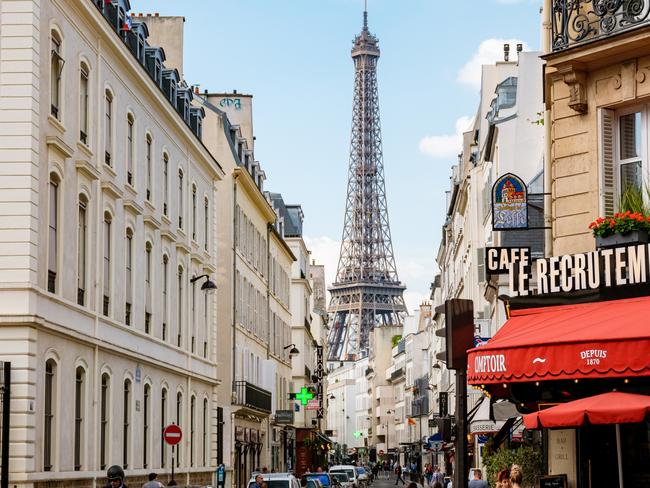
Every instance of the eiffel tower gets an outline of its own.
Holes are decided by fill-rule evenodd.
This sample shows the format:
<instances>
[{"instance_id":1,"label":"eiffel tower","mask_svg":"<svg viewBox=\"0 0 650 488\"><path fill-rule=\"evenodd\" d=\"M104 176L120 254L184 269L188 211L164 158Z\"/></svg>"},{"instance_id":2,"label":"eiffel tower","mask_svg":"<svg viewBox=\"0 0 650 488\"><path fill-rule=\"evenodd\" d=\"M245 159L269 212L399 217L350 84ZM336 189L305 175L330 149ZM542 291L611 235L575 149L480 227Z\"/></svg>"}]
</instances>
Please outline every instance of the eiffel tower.
<instances>
[{"instance_id":1,"label":"eiffel tower","mask_svg":"<svg viewBox=\"0 0 650 488\"><path fill-rule=\"evenodd\" d=\"M355 69L355 77L348 182L345 218L336 280L330 288L331 300L328 311L331 318L328 340L329 350L328 361L353 361L368 356L369 334L374 327L402 325L406 310L403 295L405 288L398 279L392 246L386 199L377 80L377 64L380 54L377 38L368 31L367 6L363 15L363 29L353 42L352 53Z\"/></svg>"}]
</instances>

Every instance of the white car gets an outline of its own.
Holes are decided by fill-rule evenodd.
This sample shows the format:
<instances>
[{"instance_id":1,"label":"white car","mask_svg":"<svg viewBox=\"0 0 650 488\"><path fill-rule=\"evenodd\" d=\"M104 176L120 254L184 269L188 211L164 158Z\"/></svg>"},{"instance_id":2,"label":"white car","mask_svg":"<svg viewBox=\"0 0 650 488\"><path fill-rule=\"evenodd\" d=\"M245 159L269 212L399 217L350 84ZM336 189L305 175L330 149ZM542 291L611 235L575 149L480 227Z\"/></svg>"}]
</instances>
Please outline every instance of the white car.
<instances>
[{"instance_id":1,"label":"white car","mask_svg":"<svg viewBox=\"0 0 650 488\"><path fill-rule=\"evenodd\" d=\"M356 467L352 465L336 465L329 468L329 473L333 473L342 472L348 475L349 481L349 488L361 488L356 469Z\"/></svg>"},{"instance_id":2,"label":"white car","mask_svg":"<svg viewBox=\"0 0 650 488\"><path fill-rule=\"evenodd\" d=\"M255 488L255 476L261 475L264 481L268 486L268 488L300 488L300 482L292 473L288 473L253 473L248 484L248 488Z\"/></svg>"}]
</instances>

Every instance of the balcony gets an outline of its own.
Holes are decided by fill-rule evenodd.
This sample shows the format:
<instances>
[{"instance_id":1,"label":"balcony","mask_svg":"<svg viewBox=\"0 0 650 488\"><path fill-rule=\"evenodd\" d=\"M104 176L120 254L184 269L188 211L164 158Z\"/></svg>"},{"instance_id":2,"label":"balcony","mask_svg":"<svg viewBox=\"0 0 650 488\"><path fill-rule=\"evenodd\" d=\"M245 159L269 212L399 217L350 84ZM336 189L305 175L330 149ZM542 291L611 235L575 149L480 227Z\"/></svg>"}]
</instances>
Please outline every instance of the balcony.
<instances>
[{"instance_id":1,"label":"balcony","mask_svg":"<svg viewBox=\"0 0 650 488\"><path fill-rule=\"evenodd\" d=\"M392 372L390 377L390 381L394 381L404 376L404 369L405 368L401 367Z\"/></svg>"},{"instance_id":2,"label":"balcony","mask_svg":"<svg viewBox=\"0 0 650 488\"><path fill-rule=\"evenodd\" d=\"M270 414L272 410L272 396L271 392L256 386L246 381L235 381L233 385L233 404L245 407L254 411Z\"/></svg>"},{"instance_id":3,"label":"balcony","mask_svg":"<svg viewBox=\"0 0 650 488\"><path fill-rule=\"evenodd\" d=\"M553 2L551 18L552 26L552 34L551 47L553 52L557 52L637 28L649 24L650 1L646 0L629 1L625 0L596 1L590 0L557 0Z\"/></svg>"}]
</instances>

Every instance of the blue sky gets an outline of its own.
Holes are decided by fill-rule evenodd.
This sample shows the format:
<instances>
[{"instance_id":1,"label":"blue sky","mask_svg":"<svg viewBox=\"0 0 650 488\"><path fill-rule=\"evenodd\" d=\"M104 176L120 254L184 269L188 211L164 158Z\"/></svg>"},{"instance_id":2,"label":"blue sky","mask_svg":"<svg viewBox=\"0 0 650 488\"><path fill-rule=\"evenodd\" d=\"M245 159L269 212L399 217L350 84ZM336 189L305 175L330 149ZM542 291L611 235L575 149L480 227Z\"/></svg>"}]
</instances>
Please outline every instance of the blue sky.
<instances>
[{"instance_id":1,"label":"blue sky","mask_svg":"<svg viewBox=\"0 0 650 488\"><path fill-rule=\"evenodd\" d=\"M132 12L185 16L184 72L187 82L214 91L239 91L253 94L256 155L267 173L266 189L283 193L286 202L302 204L305 214L305 234L316 259L326 264L327 277L334 278L344 212L352 97L353 65L350 56L351 40L361 29L364 0L131 0ZM451 166L458 151L458 131L464 130L476 108L481 64L501 58L503 39L521 40L532 50L539 49L539 0L473 0L444 2L440 0L369 0L369 27L379 37L381 52L378 73L387 192L392 234L400 279L407 285L407 306L413 310L427 294L434 272Z\"/></svg>"}]
</instances>

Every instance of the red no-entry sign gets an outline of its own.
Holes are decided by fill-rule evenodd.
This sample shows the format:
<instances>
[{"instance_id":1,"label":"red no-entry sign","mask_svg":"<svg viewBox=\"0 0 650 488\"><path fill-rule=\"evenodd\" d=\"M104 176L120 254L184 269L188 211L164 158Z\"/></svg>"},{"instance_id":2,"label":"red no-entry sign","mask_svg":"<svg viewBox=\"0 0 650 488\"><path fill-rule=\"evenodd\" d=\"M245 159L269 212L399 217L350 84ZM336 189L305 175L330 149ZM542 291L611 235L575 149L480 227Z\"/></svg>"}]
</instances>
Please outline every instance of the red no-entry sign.
<instances>
[{"instance_id":1,"label":"red no-entry sign","mask_svg":"<svg viewBox=\"0 0 650 488\"><path fill-rule=\"evenodd\" d=\"M175 424L171 424L164 429L163 434L164 441L170 445L176 445L181 441L182 437L182 431L180 427Z\"/></svg>"}]
</instances>

